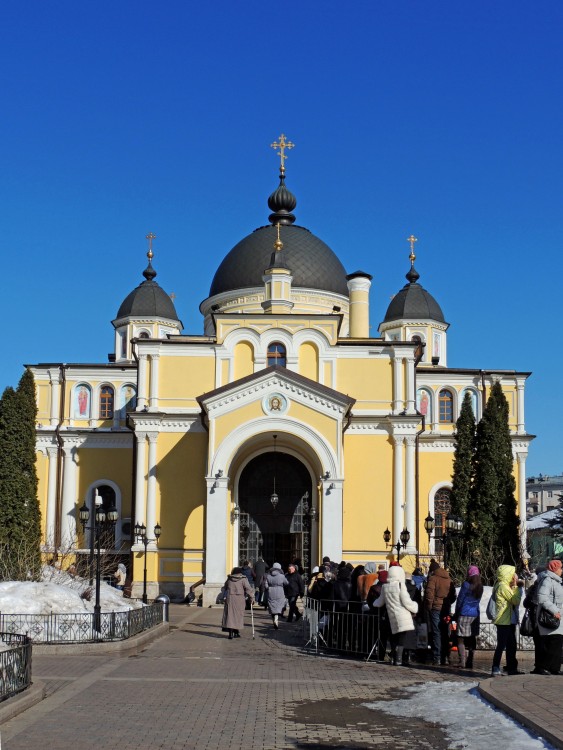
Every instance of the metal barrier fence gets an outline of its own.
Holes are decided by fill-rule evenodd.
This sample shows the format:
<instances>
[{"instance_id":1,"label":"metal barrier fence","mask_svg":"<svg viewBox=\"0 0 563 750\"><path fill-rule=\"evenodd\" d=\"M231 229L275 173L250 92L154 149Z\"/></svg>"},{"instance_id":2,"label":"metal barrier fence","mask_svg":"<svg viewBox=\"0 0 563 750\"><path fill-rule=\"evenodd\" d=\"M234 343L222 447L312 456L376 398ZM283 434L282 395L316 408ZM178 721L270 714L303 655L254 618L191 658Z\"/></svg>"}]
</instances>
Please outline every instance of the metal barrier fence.
<instances>
[{"instance_id":1,"label":"metal barrier fence","mask_svg":"<svg viewBox=\"0 0 563 750\"><path fill-rule=\"evenodd\" d=\"M0 631L11 634L26 634L33 642L49 644L66 643L80 643L125 640L163 622L163 602L156 602L138 609L119 612L101 613L100 631L94 630L94 613L88 612L73 614L53 614L47 615L25 614L0 614Z\"/></svg>"},{"instance_id":2,"label":"metal barrier fence","mask_svg":"<svg viewBox=\"0 0 563 750\"><path fill-rule=\"evenodd\" d=\"M376 609L366 613L357 611L360 605L357 601L346 604L332 601L316 600L306 597L304 601L303 618L306 647L315 650L344 652L381 661L385 658L389 633L389 627L382 617L381 609ZM496 627L491 623L481 623L476 647L481 650L494 650L496 646ZM428 638L420 628L417 634L414 630L408 637L405 647L412 650L428 650ZM518 650L534 650L533 638L523 637L518 631Z\"/></svg>"},{"instance_id":3,"label":"metal barrier fence","mask_svg":"<svg viewBox=\"0 0 563 750\"><path fill-rule=\"evenodd\" d=\"M31 640L27 636L11 633L0 633L0 680L0 702L26 689L31 683Z\"/></svg>"}]
</instances>

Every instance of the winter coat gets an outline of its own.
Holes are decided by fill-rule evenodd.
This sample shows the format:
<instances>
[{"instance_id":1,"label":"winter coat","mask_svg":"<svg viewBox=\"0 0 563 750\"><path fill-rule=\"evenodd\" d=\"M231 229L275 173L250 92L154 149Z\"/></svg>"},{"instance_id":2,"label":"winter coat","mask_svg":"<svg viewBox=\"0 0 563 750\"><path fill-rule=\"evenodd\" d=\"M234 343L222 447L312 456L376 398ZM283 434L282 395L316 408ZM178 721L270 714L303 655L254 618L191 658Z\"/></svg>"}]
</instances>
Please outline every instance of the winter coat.
<instances>
[{"instance_id":1,"label":"winter coat","mask_svg":"<svg viewBox=\"0 0 563 750\"><path fill-rule=\"evenodd\" d=\"M251 586L254 586L254 583L255 575L251 567L243 566L241 569L243 574L245 575L248 581Z\"/></svg>"},{"instance_id":2,"label":"winter coat","mask_svg":"<svg viewBox=\"0 0 563 750\"><path fill-rule=\"evenodd\" d=\"M439 611L446 615L450 614L451 606L456 599L455 586L451 580L448 572L443 568L438 567L429 577L425 592L425 604L428 611Z\"/></svg>"},{"instance_id":3,"label":"winter coat","mask_svg":"<svg viewBox=\"0 0 563 750\"><path fill-rule=\"evenodd\" d=\"M497 570L495 585L492 594L495 598L497 611L497 615L493 622L496 625L506 625L515 624L515 615L520 603L523 591L519 588L512 588L511 583L515 573L515 567L510 565L501 565Z\"/></svg>"},{"instance_id":4,"label":"winter coat","mask_svg":"<svg viewBox=\"0 0 563 750\"><path fill-rule=\"evenodd\" d=\"M361 601L363 602L367 601L367 597L370 589L376 583L378 579L378 572L373 572L367 573L358 577L358 593Z\"/></svg>"},{"instance_id":5,"label":"winter coat","mask_svg":"<svg viewBox=\"0 0 563 750\"><path fill-rule=\"evenodd\" d=\"M332 584L334 603L334 611L339 612L347 612L350 598L352 592L351 573L346 569L339 570L339 572L336 580Z\"/></svg>"},{"instance_id":6,"label":"winter coat","mask_svg":"<svg viewBox=\"0 0 563 750\"><path fill-rule=\"evenodd\" d=\"M471 585L468 581L464 581L459 592L456 605L456 616L473 617L479 616L480 612L480 598L478 599L471 594Z\"/></svg>"},{"instance_id":7,"label":"winter coat","mask_svg":"<svg viewBox=\"0 0 563 750\"><path fill-rule=\"evenodd\" d=\"M225 629L233 629L240 630L244 625L244 615L247 595L253 601L253 590L249 584L245 575L241 573L230 575L224 585L226 596L223 615L222 626Z\"/></svg>"},{"instance_id":8,"label":"winter coat","mask_svg":"<svg viewBox=\"0 0 563 750\"><path fill-rule=\"evenodd\" d=\"M537 594L537 599L538 607L537 611L539 616L540 609L544 609L554 615L560 613L561 617L558 628L549 630L538 623L538 629L541 636L557 635L563 635L563 587L561 577L550 571L546 571L539 584Z\"/></svg>"},{"instance_id":9,"label":"winter coat","mask_svg":"<svg viewBox=\"0 0 563 750\"><path fill-rule=\"evenodd\" d=\"M423 587L426 582L426 576L423 575L413 574L412 579L413 583L415 584L419 591L422 591Z\"/></svg>"},{"instance_id":10,"label":"winter coat","mask_svg":"<svg viewBox=\"0 0 563 750\"><path fill-rule=\"evenodd\" d=\"M387 610L388 620L393 634L414 630L414 624L413 617L418 611L418 604L411 599L406 588L405 572L400 566L394 566L390 568L387 582L382 588L380 597L372 604L376 608L385 606Z\"/></svg>"},{"instance_id":11,"label":"winter coat","mask_svg":"<svg viewBox=\"0 0 563 750\"><path fill-rule=\"evenodd\" d=\"M255 581L256 588L260 587L261 582L263 577L269 569L267 564L261 557L254 563Z\"/></svg>"},{"instance_id":12,"label":"winter coat","mask_svg":"<svg viewBox=\"0 0 563 750\"><path fill-rule=\"evenodd\" d=\"M281 570L276 568L271 570L265 577L265 586L268 591L268 609L271 614L281 614L286 605L286 597L284 587L288 585L288 581Z\"/></svg>"},{"instance_id":13,"label":"winter coat","mask_svg":"<svg viewBox=\"0 0 563 750\"><path fill-rule=\"evenodd\" d=\"M333 580L326 580L324 573L319 573L314 581L310 590L310 597L319 601L319 609L322 611L332 611L333 605Z\"/></svg>"},{"instance_id":14,"label":"winter coat","mask_svg":"<svg viewBox=\"0 0 563 750\"><path fill-rule=\"evenodd\" d=\"M286 574L286 578L288 583L285 589L285 593L287 597L299 597L304 595L304 582L302 577L296 570L294 573L290 573Z\"/></svg>"}]
</instances>

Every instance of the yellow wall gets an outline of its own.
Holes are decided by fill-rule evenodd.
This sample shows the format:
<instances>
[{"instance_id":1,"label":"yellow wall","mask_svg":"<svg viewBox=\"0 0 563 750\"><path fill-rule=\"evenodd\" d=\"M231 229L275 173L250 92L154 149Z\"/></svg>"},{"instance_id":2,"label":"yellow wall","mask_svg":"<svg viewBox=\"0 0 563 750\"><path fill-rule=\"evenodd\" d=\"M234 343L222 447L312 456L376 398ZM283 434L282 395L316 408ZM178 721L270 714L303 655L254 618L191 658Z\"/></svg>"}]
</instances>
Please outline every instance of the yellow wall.
<instances>
[{"instance_id":1,"label":"yellow wall","mask_svg":"<svg viewBox=\"0 0 563 750\"><path fill-rule=\"evenodd\" d=\"M104 479L113 481L120 488L122 506L121 517L131 517L132 501L132 451L128 449L119 449L87 448L83 447L78 450L77 463L78 467L77 502L79 507L85 502L88 488L94 482L99 483Z\"/></svg>"},{"instance_id":2,"label":"yellow wall","mask_svg":"<svg viewBox=\"0 0 563 750\"><path fill-rule=\"evenodd\" d=\"M356 408L367 408L371 407L377 409L390 409L392 400L392 369L391 360L374 358L370 359L341 359L337 361L337 382L336 389L356 399L357 402L367 402L363 404L356 404ZM376 396L377 402L374 402L374 393Z\"/></svg>"},{"instance_id":3,"label":"yellow wall","mask_svg":"<svg viewBox=\"0 0 563 750\"><path fill-rule=\"evenodd\" d=\"M235 346L234 357L234 379L236 380L246 376L252 374L254 370L254 347L248 342L242 341Z\"/></svg>"},{"instance_id":4,"label":"yellow wall","mask_svg":"<svg viewBox=\"0 0 563 750\"><path fill-rule=\"evenodd\" d=\"M318 381L318 351L316 346L311 343L305 343L300 346L298 356L298 370L301 375L315 381Z\"/></svg>"},{"instance_id":5,"label":"yellow wall","mask_svg":"<svg viewBox=\"0 0 563 750\"><path fill-rule=\"evenodd\" d=\"M215 360L211 353L209 357L191 357L181 356L177 357L167 356L160 358L159 373L159 404L162 409L174 407L197 407L196 397L215 388Z\"/></svg>"},{"instance_id":6,"label":"yellow wall","mask_svg":"<svg viewBox=\"0 0 563 750\"><path fill-rule=\"evenodd\" d=\"M36 452L36 468L38 480L38 498L41 516L41 523L42 535L44 536L46 532L47 491L49 463L49 457L40 452ZM54 540L46 540L51 543ZM52 460L56 461L56 458Z\"/></svg>"}]
</instances>

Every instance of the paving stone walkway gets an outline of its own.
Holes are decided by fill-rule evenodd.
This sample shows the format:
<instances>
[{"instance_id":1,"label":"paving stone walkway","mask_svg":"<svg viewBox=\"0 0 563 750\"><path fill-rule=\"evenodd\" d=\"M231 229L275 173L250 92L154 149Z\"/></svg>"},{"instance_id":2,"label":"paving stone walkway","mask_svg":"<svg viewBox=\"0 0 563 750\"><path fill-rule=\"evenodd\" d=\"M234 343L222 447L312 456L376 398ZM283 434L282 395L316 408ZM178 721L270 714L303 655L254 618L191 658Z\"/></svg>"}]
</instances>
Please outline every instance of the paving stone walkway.
<instances>
[{"instance_id":1,"label":"paving stone walkway","mask_svg":"<svg viewBox=\"0 0 563 750\"><path fill-rule=\"evenodd\" d=\"M256 637L253 641L250 627L245 628L240 639L229 641L219 628L221 610L171 606L171 632L135 656L94 655L36 656L33 660L34 679L46 684L48 698L1 726L2 750L28 750L45 747L60 750L102 750L205 749L284 750L288 748L386 748L390 750L425 748L441 750L447 747L441 728L430 721L407 721L365 708L363 702L396 698L406 686L446 680L475 681L475 675L461 675L454 670L433 670L422 668L401 668L358 661L308 655L299 649L304 642L300 624L281 623L280 631L274 631L266 614L261 610L256 613Z\"/></svg>"}]
</instances>

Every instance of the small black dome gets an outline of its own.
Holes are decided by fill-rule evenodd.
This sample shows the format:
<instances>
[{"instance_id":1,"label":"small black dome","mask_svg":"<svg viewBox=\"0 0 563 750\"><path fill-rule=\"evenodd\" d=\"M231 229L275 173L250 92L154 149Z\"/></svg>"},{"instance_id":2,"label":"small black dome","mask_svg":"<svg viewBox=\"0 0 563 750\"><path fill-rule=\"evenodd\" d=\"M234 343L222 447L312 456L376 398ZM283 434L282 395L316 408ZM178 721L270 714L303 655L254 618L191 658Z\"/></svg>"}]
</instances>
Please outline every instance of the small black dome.
<instances>
[{"instance_id":1,"label":"small black dome","mask_svg":"<svg viewBox=\"0 0 563 750\"><path fill-rule=\"evenodd\" d=\"M325 243L305 228L294 225L285 225L280 222L280 237L283 244L284 260L293 277L292 287L310 288L332 292L348 297L348 290L345 269L336 255ZM271 264L272 251L277 235L276 226L269 225L257 229L238 243L223 260L214 276L210 289L209 296L245 288L263 286L263 273Z\"/></svg>"},{"instance_id":2,"label":"small black dome","mask_svg":"<svg viewBox=\"0 0 563 750\"><path fill-rule=\"evenodd\" d=\"M445 323L444 316L440 306L432 295L416 282L420 276L413 266L406 276L409 281L394 297L389 305L383 322L386 323L395 320L403 319L416 320L432 320Z\"/></svg>"},{"instance_id":3,"label":"small black dome","mask_svg":"<svg viewBox=\"0 0 563 750\"><path fill-rule=\"evenodd\" d=\"M119 308L116 319L132 316L153 318L157 317L175 320L179 320L172 300L154 279L156 275L149 258L149 263L143 274L146 279L127 296Z\"/></svg>"}]
</instances>

